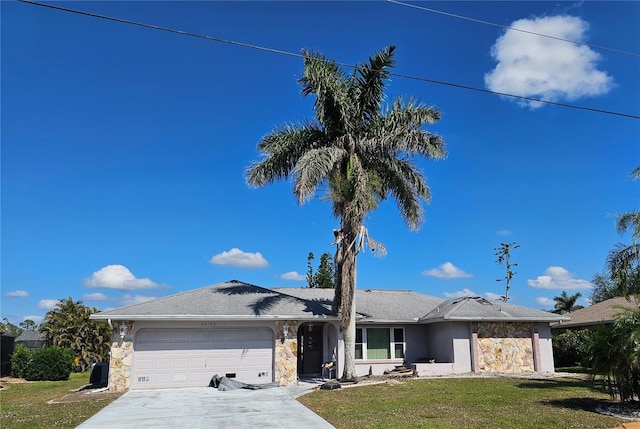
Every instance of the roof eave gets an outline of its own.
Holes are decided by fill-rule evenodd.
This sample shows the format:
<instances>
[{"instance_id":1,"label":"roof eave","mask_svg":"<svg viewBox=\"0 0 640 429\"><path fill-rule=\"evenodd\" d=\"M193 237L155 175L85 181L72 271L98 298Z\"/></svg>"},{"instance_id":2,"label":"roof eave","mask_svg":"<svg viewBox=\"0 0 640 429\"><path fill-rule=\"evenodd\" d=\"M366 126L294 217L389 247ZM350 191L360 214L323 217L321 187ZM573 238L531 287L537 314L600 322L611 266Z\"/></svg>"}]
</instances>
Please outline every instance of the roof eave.
<instances>
[{"instance_id":1,"label":"roof eave","mask_svg":"<svg viewBox=\"0 0 640 429\"><path fill-rule=\"evenodd\" d=\"M437 318L420 320L420 323L430 323L446 321L459 321L476 322L480 321L485 322L530 322L547 323L558 322L562 320L570 320L570 318L546 318L516 317L509 316L497 317L489 316L491 317L479 317L457 316L443 316Z\"/></svg>"},{"instance_id":2,"label":"roof eave","mask_svg":"<svg viewBox=\"0 0 640 429\"><path fill-rule=\"evenodd\" d=\"M101 321L117 320L140 321L209 321L213 320L218 321L244 321L267 320L296 320L307 321L330 320L340 320L337 317L324 315L316 316L280 315L222 315L224 316L216 315L137 315L115 314L98 314L90 315L90 319Z\"/></svg>"}]
</instances>

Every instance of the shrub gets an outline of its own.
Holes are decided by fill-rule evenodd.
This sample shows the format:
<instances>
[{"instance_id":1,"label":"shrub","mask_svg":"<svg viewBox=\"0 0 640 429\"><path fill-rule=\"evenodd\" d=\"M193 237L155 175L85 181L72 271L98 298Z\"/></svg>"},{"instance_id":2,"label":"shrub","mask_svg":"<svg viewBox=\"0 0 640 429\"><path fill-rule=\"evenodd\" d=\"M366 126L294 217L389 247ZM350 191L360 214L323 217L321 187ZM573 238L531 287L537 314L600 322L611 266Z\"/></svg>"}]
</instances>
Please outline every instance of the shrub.
<instances>
[{"instance_id":1,"label":"shrub","mask_svg":"<svg viewBox=\"0 0 640 429\"><path fill-rule=\"evenodd\" d=\"M633 309L625 309L623 313L618 316L613 326L606 328L602 327L596 331L589 353L589 358L588 362L595 374L600 374L604 376L608 390L612 398L618 396L622 402L633 401L640 398L640 307Z\"/></svg>"},{"instance_id":2,"label":"shrub","mask_svg":"<svg viewBox=\"0 0 640 429\"><path fill-rule=\"evenodd\" d=\"M25 378L26 374L27 366L29 362L32 358L32 354L31 350L22 344L17 344L11 356L11 376L19 378Z\"/></svg>"},{"instance_id":3,"label":"shrub","mask_svg":"<svg viewBox=\"0 0 640 429\"><path fill-rule=\"evenodd\" d=\"M553 335L552 341L555 367L564 367L579 366L584 364L585 360L588 356L588 351L593 339L594 333L588 329L577 331L569 330L557 335Z\"/></svg>"},{"instance_id":4,"label":"shrub","mask_svg":"<svg viewBox=\"0 0 640 429\"><path fill-rule=\"evenodd\" d=\"M25 378L30 381L44 380L53 381L64 380L68 379L73 367L73 362L74 358L72 350L54 346L52 347L47 347L34 351L32 358L27 367Z\"/></svg>"}]
</instances>

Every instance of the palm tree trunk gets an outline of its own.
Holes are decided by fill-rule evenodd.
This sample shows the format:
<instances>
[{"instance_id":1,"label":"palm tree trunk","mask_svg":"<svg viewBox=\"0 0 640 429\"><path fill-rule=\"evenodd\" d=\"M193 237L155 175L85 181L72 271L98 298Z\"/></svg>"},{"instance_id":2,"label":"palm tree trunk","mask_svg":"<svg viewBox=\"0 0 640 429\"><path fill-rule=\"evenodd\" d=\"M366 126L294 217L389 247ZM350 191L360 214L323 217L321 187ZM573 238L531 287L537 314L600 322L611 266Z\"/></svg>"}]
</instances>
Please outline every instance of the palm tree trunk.
<instances>
[{"instance_id":1,"label":"palm tree trunk","mask_svg":"<svg viewBox=\"0 0 640 429\"><path fill-rule=\"evenodd\" d=\"M355 295L356 287L356 259L358 251L356 244L356 233L359 229L351 227L345 223L347 227L342 241L343 255L341 274L341 299L342 303L341 314L341 328L344 339L345 355L344 370L342 380L356 380L355 361L355 349L356 315Z\"/></svg>"}]
</instances>

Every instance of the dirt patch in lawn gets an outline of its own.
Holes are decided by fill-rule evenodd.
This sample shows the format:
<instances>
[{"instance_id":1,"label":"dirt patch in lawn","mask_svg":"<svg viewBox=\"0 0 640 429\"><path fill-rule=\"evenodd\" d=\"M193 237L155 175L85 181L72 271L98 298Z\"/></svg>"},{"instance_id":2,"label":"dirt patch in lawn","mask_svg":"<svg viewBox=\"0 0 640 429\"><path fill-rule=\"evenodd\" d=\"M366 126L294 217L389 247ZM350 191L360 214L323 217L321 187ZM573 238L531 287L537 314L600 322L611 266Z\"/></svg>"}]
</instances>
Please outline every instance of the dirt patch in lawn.
<instances>
[{"instance_id":1,"label":"dirt patch in lawn","mask_svg":"<svg viewBox=\"0 0 640 429\"><path fill-rule=\"evenodd\" d=\"M99 401L108 399L111 400L117 399L118 397L122 396L123 392L110 392L104 389L83 389L75 391L58 398L48 401L49 404L60 403L66 403L86 401Z\"/></svg>"}]
</instances>

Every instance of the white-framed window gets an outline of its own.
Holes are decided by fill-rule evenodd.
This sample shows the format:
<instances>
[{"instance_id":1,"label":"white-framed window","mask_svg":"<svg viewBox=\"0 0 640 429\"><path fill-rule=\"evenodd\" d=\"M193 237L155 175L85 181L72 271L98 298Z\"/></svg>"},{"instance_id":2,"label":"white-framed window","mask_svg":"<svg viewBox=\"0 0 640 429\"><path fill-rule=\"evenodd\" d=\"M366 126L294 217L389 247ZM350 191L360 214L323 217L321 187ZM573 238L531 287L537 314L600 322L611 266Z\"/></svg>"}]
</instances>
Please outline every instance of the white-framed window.
<instances>
[{"instance_id":1,"label":"white-framed window","mask_svg":"<svg viewBox=\"0 0 640 429\"><path fill-rule=\"evenodd\" d=\"M405 341L404 328L380 327L368 327L366 328L356 328L355 355L355 360L375 360L404 359Z\"/></svg>"}]
</instances>

